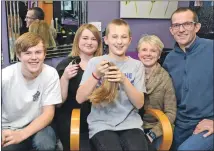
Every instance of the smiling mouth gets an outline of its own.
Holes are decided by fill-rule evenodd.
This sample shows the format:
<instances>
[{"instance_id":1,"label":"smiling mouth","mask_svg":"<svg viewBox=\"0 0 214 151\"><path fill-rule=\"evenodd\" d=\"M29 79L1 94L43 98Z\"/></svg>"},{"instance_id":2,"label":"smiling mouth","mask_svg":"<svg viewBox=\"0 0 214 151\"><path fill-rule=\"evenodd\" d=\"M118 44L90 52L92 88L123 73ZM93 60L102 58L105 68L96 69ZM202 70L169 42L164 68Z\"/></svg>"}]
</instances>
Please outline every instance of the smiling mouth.
<instances>
[{"instance_id":1,"label":"smiling mouth","mask_svg":"<svg viewBox=\"0 0 214 151\"><path fill-rule=\"evenodd\" d=\"M152 58L143 58L143 60L148 61L152 60Z\"/></svg>"},{"instance_id":2,"label":"smiling mouth","mask_svg":"<svg viewBox=\"0 0 214 151\"><path fill-rule=\"evenodd\" d=\"M88 49L92 49L94 47L85 47Z\"/></svg>"},{"instance_id":3,"label":"smiling mouth","mask_svg":"<svg viewBox=\"0 0 214 151\"><path fill-rule=\"evenodd\" d=\"M32 65L37 65L38 63L39 62L35 62L31 63L28 64Z\"/></svg>"},{"instance_id":4,"label":"smiling mouth","mask_svg":"<svg viewBox=\"0 0 214 151\"><path fill-rule=\"evenodd\" d=\"M118 49L123 49L124 46L114 46Z\"/></svg>"},{"instance_id":5,"label":"smiling mouth","mask_svg":"<svg viewBox=\"0 0 214 151\"><path fill-rule=\"evenodd\" d=\"M188 35L178 35L178 37L183 38L184 38Z\"/></svg>"}]
</instances>

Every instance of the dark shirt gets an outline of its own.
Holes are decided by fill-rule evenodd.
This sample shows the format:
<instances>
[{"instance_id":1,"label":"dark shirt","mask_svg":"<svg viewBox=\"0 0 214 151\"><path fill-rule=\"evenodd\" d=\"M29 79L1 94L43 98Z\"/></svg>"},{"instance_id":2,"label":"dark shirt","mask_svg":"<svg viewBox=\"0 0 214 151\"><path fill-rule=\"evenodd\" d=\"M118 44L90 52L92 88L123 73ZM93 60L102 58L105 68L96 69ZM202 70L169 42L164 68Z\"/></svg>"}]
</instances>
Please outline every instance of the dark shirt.
<instances>
[{"instance_id":1,"label":"dark shirt","mask_svg":"<svg viewBox=\"0 0 214 151\"><path fill-rule=\"evenodd\" d=\"M72 77L69 81L68 91L68 95L66 100L60 108L56 110L60 110L62 112L67 112L71 113L72 109L76 108L80 108L80 103L79 105L77 101L76 100L76 93L80 83L84 71L80 68L79 69L77 74L73 79ZM65 69L73 59L72 57L68 57L63 60L57 65L56 69L58 73L60 78L63 74Z\"/></svg>"},{"instance_id":2,"label":"dark shirt","mask_svg":"<svg viewBox=\"0 0 214 151\"><path fill-rule=\"evenodd\" d=\"M164 62L163 66L169 73L173 81L173 84L175 88L177 101L177 115L175 125L180 127L185 128L195 127L198 123L200 121L205 118L210 119L214 119L214 109L213 104L214 100L213 95L213 57L213 53L214 49L213 44L213 40L210 40L197 37L196 39L190 47L186 49L186 53L176 44L173 51L169 53Z\"/></svg>"}]
</instances>

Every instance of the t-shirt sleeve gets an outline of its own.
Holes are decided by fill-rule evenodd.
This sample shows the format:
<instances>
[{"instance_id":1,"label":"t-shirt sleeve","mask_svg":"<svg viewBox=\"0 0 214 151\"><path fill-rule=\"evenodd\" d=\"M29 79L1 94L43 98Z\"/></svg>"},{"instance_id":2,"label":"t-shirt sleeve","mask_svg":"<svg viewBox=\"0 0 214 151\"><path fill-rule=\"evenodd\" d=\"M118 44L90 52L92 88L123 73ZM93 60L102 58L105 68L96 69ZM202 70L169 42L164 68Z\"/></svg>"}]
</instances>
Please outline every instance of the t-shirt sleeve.
<instances>
[{"instance_id":1,"label":"t-shirt sleeve","mask_svg":"<svg viewBox=\"0 0 214 151\"><path fill-rule=\"evenodd\" d=\"M136 72L135 76L134 85L138 91L145 93L146 93L145 80L145 68L143 64L141 63L143 62L139 62L137 69L136 67L136 71L135 74Z\"/></svg>"},{"instance_id":2,"label":"t-shirt sleeve","mask_svg":"<svg viewBox=\"0 0 214 151\"><path fill-rule=\"evenodd\" d=\"M60 85L59 76L56 70L54 69L53 75L48 82L44 88L44 91L42 95L42 106L51 105L58 104L62 102L62 99Z\"/></svg>"},{"instance_id":3,"label":"t-shirt sleeve","mask_svg":"<svg viewBox=\"0 0 214 151\"><path fill-rule=\"evenodd\" d=\"M94 58L93 58L91 59L90 59L84 72L80 83L79 85L82 85L92 74L92 72L94 72L96 68L96 66L94 62Z\"/></svg>"}]
</instances>

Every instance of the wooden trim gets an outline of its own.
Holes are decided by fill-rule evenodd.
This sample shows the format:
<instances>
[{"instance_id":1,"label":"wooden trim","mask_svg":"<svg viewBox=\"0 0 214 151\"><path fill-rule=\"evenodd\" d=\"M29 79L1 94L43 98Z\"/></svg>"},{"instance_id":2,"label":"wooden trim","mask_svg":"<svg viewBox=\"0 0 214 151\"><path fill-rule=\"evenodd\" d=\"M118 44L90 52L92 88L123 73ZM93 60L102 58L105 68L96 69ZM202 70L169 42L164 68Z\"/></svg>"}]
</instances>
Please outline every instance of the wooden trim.
<instances>
[{"instance_id":1,"label":"wooden trim","mask_svg":"<svg viewBox=\"0 0 214 151\"><path fill-rule=\"evenodd\" d=\"M159 150L169 150L172 144L173 137L173 133L171 124L168 119L166 115L161 111L156 109L149 109L145 111L146 114L150 114L155 117L159 120L162 126L163 134L163 139L161 144ZM80 149L80 109L73 109L72 113L71 114L71 119L70 136L70 150L73 151L79 151Z\"/></svg>"},{"instance_id":2,"label":"wooden trim","mask_svg":"<svg viewBox=\"0 0 214 151\"><path fill-rule=\"evenodd\" d=\"M162 126L163 135L163 139L161 144L159 148L159 150L169 150L172 144L173 136L173 132L171 124L169 121L168 117L161 111L156 109L148 109L147 111L146 109L146 114L150 114L155 117L159 120Z\"/></svg>"},{"instance_id":3,"label":"wooden trim","mask_svg":"<svg viewBox=\"0 0 214 151\"><path fill-rule=\"evenodd\" d=\"M71 120L70 135L70 150L73 151L79 151L80 141L80 109L73 109L72 113L71 114Z\"/></svg>"},{"instance_id":4,"label":"wooden trim","mask_svg":"<svg viewBox=\"0 0 214 151\"><path fill-rule=\"evenodd\" d=\"M53 3L51 3L51 1L54 2L51 0L48 1L49 3L43 1L39 1L38 4L38 8L39 6L42 10L43 9L45 16L44 20L50 25L51 23L52 18L53 20Z\"/></svg>"}]
</instances>

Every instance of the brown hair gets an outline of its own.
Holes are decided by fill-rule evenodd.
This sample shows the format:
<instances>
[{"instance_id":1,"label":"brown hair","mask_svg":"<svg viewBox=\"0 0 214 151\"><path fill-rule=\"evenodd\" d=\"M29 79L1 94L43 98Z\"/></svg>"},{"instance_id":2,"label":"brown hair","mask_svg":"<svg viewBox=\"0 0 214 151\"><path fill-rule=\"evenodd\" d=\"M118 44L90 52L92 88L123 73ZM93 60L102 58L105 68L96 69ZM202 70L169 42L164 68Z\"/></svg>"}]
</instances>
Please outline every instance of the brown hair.
<instances>
[{"instance_id":1,"label":"brown hair","mask_svg":"<svg viewBox=\"0 0 214 151\"><path fill-rule=\"evenodd\" d=\"M110 103L114 101L117 96L118 92L118 88L119 84L118 82L109 82L106 78L102 83L100 87L96 88L88 98L93 105L97 105L103 102L108 103ZM114 66L114 64L110 62L109 63L110 66Z\"/></svg>"},{"instance_id":2,"label":"brown hair","mask_svg":"<svg viewBox=\"0 0 214 151\"><path fill-rule=\"evenodd\" d=\"M98 30L94 25L90 24L84 24L80 26L77 31L74 38L72 49L71 54L70 52L69 56L79 56L80 51L79 44L79 40L82 33L85 29L87 29L91 31L95 37L98 42L98 47L94 54L94 56L101 56L102 54L102 40L100 34Z\"/></svg>"},{"instance_id":3,"label":"brown hair","mask_svg":"<svg viewBox=\"0 0 214 151\"><path fill-rule=\"evenodd\" d=\"M172 23L172 18L174 14L188 11L192 12L193 16L193 21L197 23L199 22L198 16L197 16L196 12L191 9L187 7L180 7L174 12L173 13L171 16L171 21Z\"/></svg>"},{"instance_id":4,"label":"brown hair","mask_svg":"<svg viewBox=\"0 0 214 151\"><path fill-rule=\"evenodd\" d=\"M43 43L44 51L46 54L46 47L45 47L43 38L39 35L35 33L32 33L28 32L23 34L15 41L15 51L18 56L20 56L21 52L26 52L28 49L37 45L41 42Z\"/></svg>"},{"instance_id":5,"label":"brown hair","mask_svg":"<svg viewBox=\"0 0 214 151\"><path fill-rule=\"evenodd\" d=\"M113 20L107 25L105 35L106 37L109 33L109 29L110 25L115 25L122 26L123 25L128 27L129 35L131 38L131 30L129 25L125 20L121 19L115 19Z\"/></svg>"},{"instance_id":6,"label":"brown hair","mask_svg":"<svg viewBox=\"0 0 214 151\"><path fill-rule=\"evenodd\" d=\"M38 34L44 39L46 47L48 48L49 47L56 47L56 44L52 35L50 31L50 27L49 26L45 21L41 20L37 20L33 22L29 27L29 32L37 33Z\"/></svg>"}]
</instances>

